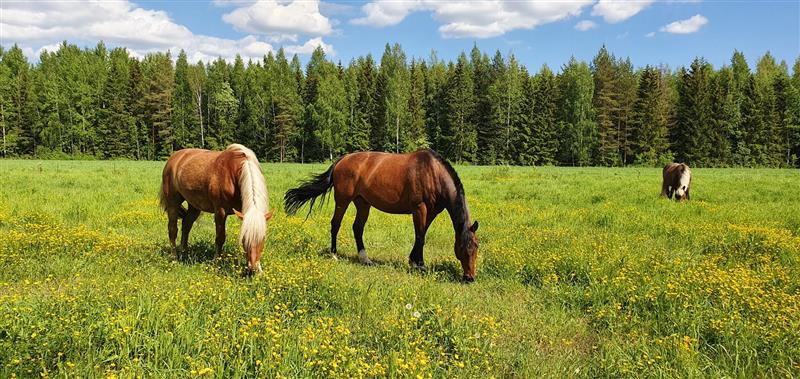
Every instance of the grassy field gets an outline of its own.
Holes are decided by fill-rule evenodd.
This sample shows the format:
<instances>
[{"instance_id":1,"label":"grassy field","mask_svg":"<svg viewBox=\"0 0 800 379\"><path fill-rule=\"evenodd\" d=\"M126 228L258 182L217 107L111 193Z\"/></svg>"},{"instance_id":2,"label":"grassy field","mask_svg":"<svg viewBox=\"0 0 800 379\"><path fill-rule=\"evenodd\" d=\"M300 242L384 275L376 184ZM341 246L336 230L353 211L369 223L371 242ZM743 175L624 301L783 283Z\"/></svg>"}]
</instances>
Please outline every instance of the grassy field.
<instances>
[{"instance_id":1,"label":"grassy field","mask_svg":"<svg viewBox=\"0 0 800 379\"><path fill-rule=\"evenodd\" d=\"M452 252L453 232L446 214L442 214L429 231L425 254L429 272L410 272L406 260L414 240L411 217L372 212L365 233L365 243L375 266L358 265L351 229L355 208L349 210L340 233L340 251L353 259L334 261L324 254L329 244L330 203L307 219L286 216L280 204L284 191L311 173L326 169L325 165L263 164L272 206L278 210L268 229L262 277L244 278L245 260L236 239L239 221L230 217L225 255L213 256L213 218L204 214L193 229L189 257L176 262L169 259L165 216L158 210L156 197L163 162L116 162L0 161L0 377L482 377L800 377L800 172L795 170L695 169L691 203L673 203L659 198L660 169L458 167L474 218L480 221L478 274L474 285L460 284L460 267Z\"/></svg>"}]
</instances>

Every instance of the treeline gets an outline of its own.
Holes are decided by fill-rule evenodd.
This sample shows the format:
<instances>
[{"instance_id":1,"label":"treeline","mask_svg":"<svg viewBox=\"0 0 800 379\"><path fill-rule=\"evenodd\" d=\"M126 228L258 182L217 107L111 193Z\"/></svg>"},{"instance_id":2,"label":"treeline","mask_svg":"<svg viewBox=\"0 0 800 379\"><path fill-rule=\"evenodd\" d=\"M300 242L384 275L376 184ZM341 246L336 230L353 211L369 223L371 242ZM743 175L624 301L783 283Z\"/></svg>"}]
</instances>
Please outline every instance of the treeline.
<instances>
[{"instance_id":1,"label":"treeline","mask_svg":"<svg viewBox=\"0 0 800 379\"><path fill-rule=\"evenodd\" d=\"M222 148L233 142L244 143L265 160L309 162L334 158L348 152L364 150L403 152L431 146L452 161L480 164L649 165L675 160L701 166L798 166L800 153L800 57L795 61L791 75L787 64L766 53L752 70L741 52L734 52L729 65L716 69L700 57L675 71L662 67L635 68L629 59L617 58L602 47L590 64L572 59L555 72L545 65L533 75L511 55L505 57L498 51L491 57L474 46L470 54L462 53L455 62L445 62L432 53L428 59L409 59L399 45L387 46L378 63L369 54L344 64L331 61L317 48L304 68L297 56L287 57L282 49L257 61L188 62L182 50L174 61L169 52L149 54L142 59L133 58L124 47L108 50L103 43L85 50L64 42L56 52L44 52L36 65L31 64L16 45L7 50L0 47L0 123L2 127L2 156L58 157L64 154L102 158L163 159L182 147Z\"/></svg>"}]
</instances>

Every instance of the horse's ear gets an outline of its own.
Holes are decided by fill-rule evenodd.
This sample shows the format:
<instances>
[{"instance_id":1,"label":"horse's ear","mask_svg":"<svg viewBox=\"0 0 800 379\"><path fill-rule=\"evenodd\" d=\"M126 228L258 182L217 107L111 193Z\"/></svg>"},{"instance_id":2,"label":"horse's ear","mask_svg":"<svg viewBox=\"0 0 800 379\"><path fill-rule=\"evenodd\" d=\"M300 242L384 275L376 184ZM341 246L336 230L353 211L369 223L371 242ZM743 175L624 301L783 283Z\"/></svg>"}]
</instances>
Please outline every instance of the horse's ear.
<instances>
[{"instance_id":1,"label":"horse's ear","mask_svg":"<svg viewBox=\"0 0 800 379\"><path fill-rule=\"evenodd\" d=\"M244 218L244 214L243 214L235 209L233 209L234 212L237 217L241 220L245 219Z\"/></svg>"},{"instance_id":2,"label":"horse's ear","mask_svg":"<svg viewBox=\"0 0 800 379\"><path fill-rule=\"evenodd\" d=\"M477 231L479 226L479 223L476 221L475 221L470 228L470 229L473 233Z\"/></svg>"},{"instance_id":3,"label":"horse's ear","mask_svg":"<svg viewBox=\"0 0 800 379\"><path fill-rule=\"evenodd\" d=\"M267 212L266 212L264 216L266 221L269 221L273 216L273 211L271 210Z\"/></svg>"}]
</instances>

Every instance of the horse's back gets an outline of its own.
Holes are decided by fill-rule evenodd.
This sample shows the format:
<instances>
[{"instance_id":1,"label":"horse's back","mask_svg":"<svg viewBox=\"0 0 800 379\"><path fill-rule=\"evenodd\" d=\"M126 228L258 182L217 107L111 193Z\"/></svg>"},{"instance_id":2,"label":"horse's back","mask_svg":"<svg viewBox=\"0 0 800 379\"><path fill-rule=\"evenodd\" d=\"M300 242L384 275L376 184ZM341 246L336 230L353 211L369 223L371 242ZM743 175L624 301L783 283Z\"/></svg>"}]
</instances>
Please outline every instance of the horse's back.
<instances>
[{"instance_id":1,"label":"horse's back","mask_svg":"<svg viewBox=\"0 0 800 379\"><path fill-rule=\"evenodd\" d=\"M332 175L335 194L344 200L357 197L361 197L380 210L391 213L409 213L419 204L438 191L437 171L435 165L435 158L427 151L423 150L411 153L397 154L378 152L361 152L349 154L337 162Z\"/></svg>"}]
</instances>

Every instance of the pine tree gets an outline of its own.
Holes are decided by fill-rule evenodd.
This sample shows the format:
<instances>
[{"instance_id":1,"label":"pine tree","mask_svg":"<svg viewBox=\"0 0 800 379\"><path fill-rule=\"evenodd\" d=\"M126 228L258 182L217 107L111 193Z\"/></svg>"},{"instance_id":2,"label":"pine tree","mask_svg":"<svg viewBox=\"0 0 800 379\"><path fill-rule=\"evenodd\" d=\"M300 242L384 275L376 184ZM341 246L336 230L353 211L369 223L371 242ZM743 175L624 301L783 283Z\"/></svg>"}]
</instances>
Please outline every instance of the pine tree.
<instances>
[{"instance_id":1,"label":"pine tree","mask_svg":"<svg viewBox=\"0 0 800 379\"><path fill-rule=\"evenodd\" d=\"M614 120L616 128L616 136L619 147L618 154L623 165L631 163L635 157L633 149L634 108L637 98L638 77L634 72L633 66L629 58L618 60L615 64L615 87L614 91L616 96L617 107L614 113Z\"/></svg>"},{"instance_id":2,"label":"pine tree","mask_svg":"<svg viewBox=\"0 0 800 379\"><path fill-rule=\"evenodd\" d=\"M347 106L345 89L339 75L337 67L330 62L323 60L317 68L316 85L316 95L313 103L309 104L311 121L314 125L315 135L320 142L322 151L326 153L328 159L333 160L337 156L344 153L345 147L344 141L347 124Z\"/></svg>"},{"instance_id":3,"label":"pine tree","mask_svg":"<svg viewBox=\"0 0 800 379\"><path fill-rule=\"evenodd\" d=\"M174 89L174 77L172 61L169 53L153 53L147 55L141 63L142 78L144 85L143 99L145 116L145 122L148 128L148 144L145 156L149 159L167 158L176 147L174 133L171 126L172 112L172 101Z\"/></svg>"},{"instance_id":4,"label":"pine tree","mask_svg":"<svg viewBox=\"0 0 800 379\"><path fill-rule=\"evenodd\" d=\"M356 64L357 70L358 98L356 102L355 117L355 122L348 141L348 149L351 151L365 151L370 149L371 144L370 140L371 136L372 127L377 124L378 120L376 98L376 74L375 63L370 54L365 58L359 59Z\"/></svg>"},{"instance_id":5,"label":"pine tree","mask_svg":"<svg viewBox=\"0 0 800 379\"><path fill-rule=\"evenodd\" d=\"M99 132L101 144L100 151L103 158L125 157L132 158L131 152L128 148L131 140L130 132L134 126L135 120L130 109L130 95L131 91L130 74L130 58L127 51L123 48L115 48L110 55L110 70L105 85L102 96L104 103L100 111L101 119L99 126Z\"/></svg>"},{"instance_id":6,"label":"pine tree","mask_svg":"<svg viewBox=\"0 0 800 379\"><path fill-rule=\"evenodd\" d=\"M495 56L495 60L491 63L488 56L481 53L476 43L471 50L470 59L470 64L473 70L472 77L474 87L473 94L475 103L473 110L474 114L470 116L474 122L477 135L477 150L476 162L480 164L492 164L496 162L500 143L499 139L501 134L497 124L493 123L492 106L492 100L490 96L490 88L497 78L505 74L505 64L498 50ZM501 121L497 120L501 125Z\"/></svg>"},{"instance_id":7,"label":"pine tree","mask_svg":"<svg viewBox=\"0 0 800 379\"><path fill-rule=\"evenodd\" d=\"M735 133L736 128L735 124L736 120L740 118L738 106L736 99L737 95L737 90L733 72L729 67L723 67L717 72L712 81L711 88L712 123L709 127L711 131L710 138L714 138L710 141L712 149L710 153L713 164L719 166L732 164L733 159L733 147L732 143L736 140Z\"/></svg>"},{"instance_id":8,"label":"pine tree","mask_svg":"<svg viewBox=\"0 0 800 379\"><path fill-rule=\"evenodd\" d=\"M465 54L463 52L459 57L451 75L447 96L448 103L447 124L443 134L447 155L457 162L473 162L477 149L477 131L472 118L475 105L473 70Z\"/></svg>"},{"instance_id":9,"label":"pine tree","mask_svg":"<svg viewBox=\"0 0 800 379\"><path fill-rule=\"evenodd\" d=\"M412 151L429 147L425 126L426 116L425 99L426 101L426 83L425 79L426 67L424 62L417 62L412 60L410 71L410 90L408 107L409 121L408 132L406 138L406 151Z\"/></svg>"},{"instance_id":10,"label":"pine tree","mask_svg":"<svg viewBox=\"0 0 800 379\"><path fill-rule=\"evenodd\" d=\"M593 157L592 153L596 148L598 141L598 135L597 126L594 120L592 102L594 86L590 68L586 63L579 62L573 57L563 68L558 78L559 107L561 111L559 117L560 146L558 155L561 162L565 164L582 166L591 164Z\"/></svg>"},{"instance_id":11,"label":"pine tree","mask_svg":"<svg viewBox=\"0 0 800 379\"><path fill-rule=\"evenodd\" d=\"M598 141L597 164L606 166L619 165L621 161L619 155L621 147L619 140L619 132L615 116L619 106L619 96L617 92L615 58L608 53L607 49L603 46L593 60L592 65L594 84L593 104L599 136Z\"/></svg>"},{"instance_id":12,"label":"pine tree","mask_svg":"<svg viewBox=\"0 0 800 379\"><path fill-rule=\"evenodd\" d=\"M710 90L712 70L711 65L701 58L696 58L692 63L689 70L682 68L679 73L678 91L679 99L677 110L677 126L672 129L670 137L673 151L677 160L692 165L708 165L713 157L708 153L712 150L709 126L712 122Z\"/></svg>"},{"instance_id":13,"label":"pine tree","mask_svg":"<svg viewBox=\"0 0 800 379\"><path fill-rule=\"evenodd\" d=\"M376 134L375 141L378 145L372 146L382 150L396 152L405 151L407 146L409 115L408 109L409 93L409 75L406 63L406 56L399 44L395 44L391 48L387 47L381 59L379 78L380 90L379 110L383 112L381 118L383 124Z\"/></svg>"},{"instance_id":14,"label":"pine tree","mask_svg":"<svg viewBox=\"0 0 800 379\"><path fill-rule=\"evenodd\" d=\"M634 107L632 145L636 163L650 165L655 165L667 161L668 146L668 121L669 114L663 101L665 89L660 70L648 65L641 73L639 83L637 101Z\"/></svg>"},{"instance_id":15,"label":"pine tree","mask_svg":"<svg viewBox=\"0 0 800 379\"><path fill-rule=\"evenodd\" d=\"M777 102L774 83L780 73L788 71L788 67L784 64L779 66L773 57L768 51L757 63L756 71L754 77L756 89L758 93L760 112L763 118L765 130L757 148L759 152L757 161L759 165L774 167L779 166L784 159L785 153L783 142L780 117L775 107Z\"/></svg>"},{"instance_id":16,"label":"pine tree","mask_svg":"<svg viewBox=\"0 0 800 379\"><path fill-rule=\"evenodd\" d=\"M279 49L276 61L276 69L273 81L277 84L275 88L275 94L272 98L274 110L273 114L275 129L274 137L276 141L276 147L279 152L279 161L297 158L296 150L292 146L301 129L304 111L301 95L298 91L299 87L296 74L286 59L283 49ZM295 62L296 56L292 63L299 64Z\"/></svg>"},{"instance_id":17,"label":"pine tree","mask_svg":"<svg viewBox=\"0 0 800 379\"><path fill-rule=\"evenodd\" d=\"M437 57L435 52L431 52L426 78L426 98L425 102L426 114L426 131L427 139L431 147L435 150L444 153L445 149L442 137L442 133L446 123L447 107L447 90L448 74L446 65Z\"/></svg>"},{"instance_id":18,"label":"pine tree","mask_svg":"<svg viewBox=\"0 0 800 379\"><path fill-rule=\"evenodd\" d=\"M533 97L528 102L531 106L527 107L530 121L531 137L529 152L530 160L522 163L539 164L552 164L556 162L556 155L559 145L559 139L557 134L558 94L558 88L555 76L547 65L543 65L540 71L531 83L533 92L529 96Z\"/></svg>"},{"instance_id":19,"label":"pine tree","mask_svg":"<svg viewBox=\"0 0 800 379\"><path fill-rule=\"evenodd\" d=\"M175 90L173 96L173 118L172 123L175 134L176 148L194 147L195 143L192 138L191 131L197 123L197 113L194 108L195 104L192 94L189 78L189 71L190 69L187 56L184 50L180 50L175 66Z\"/></svg>"}]
</instances>

